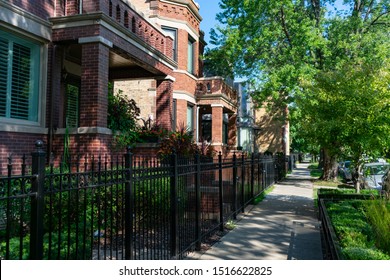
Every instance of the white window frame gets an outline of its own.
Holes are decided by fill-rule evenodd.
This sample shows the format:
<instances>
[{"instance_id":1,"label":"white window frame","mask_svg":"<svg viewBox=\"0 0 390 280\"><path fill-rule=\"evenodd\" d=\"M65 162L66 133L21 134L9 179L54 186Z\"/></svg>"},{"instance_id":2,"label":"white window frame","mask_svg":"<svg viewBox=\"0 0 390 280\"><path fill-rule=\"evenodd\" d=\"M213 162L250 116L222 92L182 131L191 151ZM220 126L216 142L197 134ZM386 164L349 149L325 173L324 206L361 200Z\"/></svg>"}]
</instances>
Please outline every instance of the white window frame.
<instances>
[{"instance_id":1,"label":"white window frame","mask_svg":"<svg viewBox=\"0 0 390 280\"><path fill-rule=\"evenodd\" d=\"M191 74L195 74L195 43L196 41L189 35L188 34L187 52L187 71Z\"/></svg>"},{"instance_id":2,"label":"white window frame","mask_svg":"<svg viewBox=\"0 0 390 280\"><path fill-rule=\"evenodd\" d=\"M177 56L178 56L177 50L177 46L178 42L177 43L178 35L178 29L176 28L165 26L161 26L162 30L173 39L173 60L177 62L178 60Z\"/></svg>"}]
</instances>

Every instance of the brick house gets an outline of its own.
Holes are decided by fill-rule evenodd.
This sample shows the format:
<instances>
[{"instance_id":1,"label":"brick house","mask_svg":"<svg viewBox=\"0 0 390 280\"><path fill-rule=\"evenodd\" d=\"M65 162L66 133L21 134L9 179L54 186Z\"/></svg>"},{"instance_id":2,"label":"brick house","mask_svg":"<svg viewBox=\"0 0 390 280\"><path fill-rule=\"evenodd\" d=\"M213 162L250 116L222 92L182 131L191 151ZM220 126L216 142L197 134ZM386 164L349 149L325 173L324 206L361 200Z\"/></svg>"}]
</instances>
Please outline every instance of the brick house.
<instances>
[{"instance_id":1,"label":"brick house","mask_svg":"<svg viewBox=\"0 0 390 280\"><path fill-rule=\"evenodd\" d=\"M0 0L0 158L0 174L6 171L6 159L9 155L20 156L24 153L28 154L32 151L35 140L42 139L48 152L58 159L63 152L64 139L69 138L69 150L78 156L111 153L112 131L107 128L108 82L129 81L139 87L129 91L132 96L148 96L145 100L150 103L141 104L145 114L159 120L160 124L170 131L183 123L192 129L198 141L202 136L212 141L218 151L235 145L236 94L221 77L202 78L202 62L200 58L205 44L199 26L201 19L197 3L192 0L147 1L141 0Z\"/></svg>"},{"instance_id":2,"label":"brick house","mask_svg":"<svg viewBox=\"0 0 390 280\"><path fill-rule=\"evenodd\" d=\"M290 155L289 122L286 118L288 115L288 109L275 111L276 110L271 111L267 110L267 104L263 104L260 108L253 101L250 94L252 90L250 84L246 81L234 83L234 85L237 90L239 98L238 120L237 124L238 132L238 145L243 151L259 153L269 153L273 154L282 153L286 155Z\"/></svg>"},{"instance_id":3,"label":"brick house","mask_svg":"<svg viewBox=\"0 0 390 280\"><path fill-rule=\"evenodd\" d=\"M203 62L201 58L205 44L200 26L201 18L199 6L194 0L153 1L135 0L134 3L143 10L149 21L160 27L165 33L173 39L173 60L178 64L171 74L174 79L173 87L172 120L172 131L184 127L192 131L197 142L205 140L211 142L216 151L223 151L226 156L231 150L236 148L236 125L237 95L235 90L221 77L203 77ZM160 121L156 113L155 80L124 79L115 81L115 89L120 90L136 101L141 110L141 118L145 121L149 120Z\"/></svg>"}]
</instances>

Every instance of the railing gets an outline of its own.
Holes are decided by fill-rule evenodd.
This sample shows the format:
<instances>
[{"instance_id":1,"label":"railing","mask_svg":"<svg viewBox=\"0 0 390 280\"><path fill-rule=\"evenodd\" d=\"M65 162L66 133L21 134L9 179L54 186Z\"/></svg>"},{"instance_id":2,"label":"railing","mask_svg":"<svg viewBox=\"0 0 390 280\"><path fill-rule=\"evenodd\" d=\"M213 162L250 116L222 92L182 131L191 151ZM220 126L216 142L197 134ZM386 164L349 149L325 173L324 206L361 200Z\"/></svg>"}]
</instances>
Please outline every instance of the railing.
<instances>
[{"instance_id":1,"label":"railing","mask_svg":"<svg viewBox=\"0 0 390 280\"><path fill-rule=\"evenodd\" d=\"M318 203L319 207L319 219L321 222L321 233L322 237L325 256L326 259L337 260L341 259L341 251L338 239L334 230L333 226L329 217L326 211L325 200L321 198Z\"/></svg>"},{"instance_id":2,"label":"railing","mask_svg":"<svg viewBox=\"0 0 390 280\"><path fill-rule=\"evenodd\" d=\"M98 4L92 0L77 1L73 0L65 0L64 15L68 16L86 13L92 13L101 11L121 25L136 35L148 44L169 57L173 58L172 48L173 44L173 40L171 37L167 36L145 19L143 15L139 13L130 5L131 1L115 0L105 1Z\"/></svg>"},{"instance_id":3,"label":"railing","mask_svg":"<svg viewBox=\"0 0 390 280\"><path fill-rule=\"evenodd\" d=\"M283 167L284 159L254 155L249 158L234 155L232 159L223 160L221 154L215 159L205 159L197 155L192 158L182 158L174 154L165 158L134 157L129 151L122 157L85 159L82 165L79 160L72 162L68 161L55 168L52 164L45 168L46 155L42 148L42 142L37 142L37 149L32 155L31 173L24 156L20 176L11 175L13 170L12 161L8 165L8 176L0 177L0 211L1 215L0 230L0 259L181 259L190 251L200 249L200 245L217 231L223 231L226 222L245 210L246 205L252 203L254 199L277 180L281 179L279 171Z\"/></svg>"},{"instance_id":4,"label":"railing","mask_svg":"<svg viewBox=\"0 0 390 280\"><path fill-rule=\"evenodd\" d=\"M197 84L197 89L196 94L199 96L217 94L225 94L229 100L230 100L235 103L237 102L238 98L237 91L231 87L220 77L214 77L212 78L204 78L200 80Z\"/></svg>"},{"instance_id":5,"label":"railing","mask_svg":"<svg viewBox=\"0 0 390 280\"><path fill-rule=\"evenodd\" d=\"M346 193L336 193L318 190L318 196L319 218L321 222L321 232L323 243L324 250L326 259L338 260L343 259L343 257L339 238L337 236L332 223L331 219L328 214L326 207L328 202L331 202L347 200L366 200L381 196L379 194L375 195L375 194Z\"/></svg>"}]
</instances>

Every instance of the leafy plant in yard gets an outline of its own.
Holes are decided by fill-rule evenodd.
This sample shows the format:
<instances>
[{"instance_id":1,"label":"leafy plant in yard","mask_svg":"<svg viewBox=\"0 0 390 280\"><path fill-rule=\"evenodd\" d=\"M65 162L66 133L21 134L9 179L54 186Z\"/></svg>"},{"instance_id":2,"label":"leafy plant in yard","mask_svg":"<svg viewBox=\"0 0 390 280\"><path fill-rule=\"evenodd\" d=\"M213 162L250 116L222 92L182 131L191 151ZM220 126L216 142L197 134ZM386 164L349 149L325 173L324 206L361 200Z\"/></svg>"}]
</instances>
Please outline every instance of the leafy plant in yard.
<instances>
[{"instance_id":1,"label":"leafy plant in yard","mask_svg":"<svg viewBox=\"0 0 390 280\"><path fill-rule=\"evenodd\" d=\"M107 126L115 133L114 140L114 146L120 149L129 146L133 145L137 142L139 134L138 135L139 128L137 122L137 118L140 114L140 110L133 99L129 99L122 93L124 92L120 90L114 94L113 85L109 83L108 102L108 113Z\"/></svg>"},{"instance_id":2,"label":"leafy plant in yard","mask_svg":"<svg viewBox=\"0 0 390 280\"><path fill-rule=\"evenodd\" d=\"M340 241L341 251L345 259L352 259L356 260L363 259L390 259L390 255L386 254L385 250L376 246L377 242L375 231L376 231L375 227L369 223L366 217L365 207L364 205L366 202L362 200L346 200L335 202L326 202L327 211L330 217L337 236Z\"/></svg>"},{"instance_id":3,"label":"leafy plant in yard","mask_svg":"<svg viewBox=\"0 0 390 280\"><path fill-rule=\"evenodd\" d=\"M184 156L194 155L197 149L196 144L193 139L193 133L184 126L182 126L175 132L170 132L167 137L162 140L159 152L158 152L160 156L165 157L170 155L174 152L179 155Z\"/></svg>"},{"instance_id":4,"label":"leafy plant in yard","mask_svg":"<svg viewBox=\"0 0 390 280\"><path fill-rule=\"evenodd\" d=\"M390 254L390 203L383 199L378 199L374 200L365 201L364 205L364 209L367 217L369 221L373 226L376 243L376 246L384 251L388 254Z\"/></svg>"}]
</instances>

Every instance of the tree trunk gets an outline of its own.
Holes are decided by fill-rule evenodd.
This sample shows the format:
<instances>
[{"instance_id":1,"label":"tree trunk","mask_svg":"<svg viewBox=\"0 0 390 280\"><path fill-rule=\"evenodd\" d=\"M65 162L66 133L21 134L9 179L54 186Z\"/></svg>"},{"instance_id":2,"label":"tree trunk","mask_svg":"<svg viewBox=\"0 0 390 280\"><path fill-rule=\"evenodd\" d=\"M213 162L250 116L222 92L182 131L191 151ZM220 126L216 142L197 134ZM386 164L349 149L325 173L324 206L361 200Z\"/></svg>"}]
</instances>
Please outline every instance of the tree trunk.
<instances>
[{"instance_id":1,"label":"tree trunk","mask_svg":"<svg viewBox=\"0 0 390 280\"><path fill-rule=\"evenodd\" d=\"M320 180L331 181L335 181L337 180L338 170L338 164L336 155L330 155L329 151L328 150L324 148L323 151L323 173L321 177L319 178Z\"/></svg>"},{"instance_id":2,"label":"tree trunk","mask_svg":"<svg viewBox=\"0 0 390 280\"><path fill-rule=\"evenodd\" d=\"M325 149L321 148L319 154L319 161L318 168L324 168L324 150Z\"/></svg>"},{"instance_id":3,"label":"tree trunk","mask_svg":"<svg viewBox=\"0 0 390 280\"><path fill-rule=\"evenodd\" d=\"M390 195L390 169L385 176L384 185L383 184L382 188L388 195Z\"/></svg>"}]
</instances>

